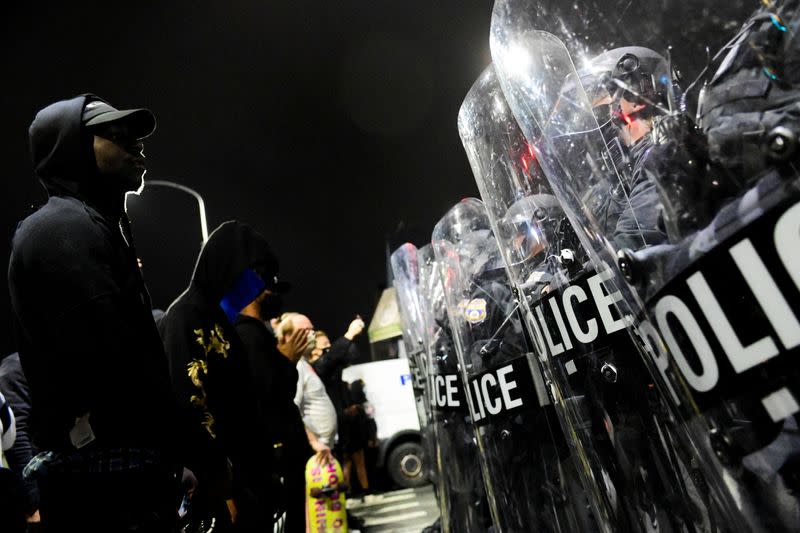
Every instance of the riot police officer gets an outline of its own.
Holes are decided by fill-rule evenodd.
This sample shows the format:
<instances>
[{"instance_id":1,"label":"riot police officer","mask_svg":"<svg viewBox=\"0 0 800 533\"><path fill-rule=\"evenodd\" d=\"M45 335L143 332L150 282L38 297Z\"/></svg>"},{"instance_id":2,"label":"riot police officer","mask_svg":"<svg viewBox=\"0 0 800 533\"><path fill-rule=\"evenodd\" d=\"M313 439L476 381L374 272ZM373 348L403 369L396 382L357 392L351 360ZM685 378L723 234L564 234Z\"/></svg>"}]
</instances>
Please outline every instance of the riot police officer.
<instances>
[{"instance_id":1,"label":"riot police officer","mask_svg":"<svg viewBox=\"0 0 800 533\"><path fill-rule=\"evenodd\" d=\"M606 267L595 271L539 167L539 152L530 148L509 110L492 70L488 68L466 97L459 116L460 133L505 256L506 265L517 288L531 342L547 382L565 434L569 436L583 484L600 529L611 531L647 531L655 527L665 531L702 530L709 521L706 505L688 474L696 470L673 446L668 411L657 394L626 330L628 317L618 315L610 303L620 295L607 283L611 277ZM474 284L488 276L493 270L485 268L474 275ZM473 250L460 253L472 259L481 255ZM498 323L488 329L499 328L494 340L503 340ZM464 220L450 226L471 227ZM472 341L488 354L486 347Z\"/></svg>"},{"instance_id":2,"label":"riot police officer","mask_svg":"<svg viewBox=\"0 0 800 533\"><path fill-rule=\"evenodd\" d=\"M466 378L465 382L476 438L480 442L481 463L485 473L496 530L509 532L586 530L576 517L568 479L564 475L563 463L569 461L569 450L559 426L523 327L518 303L512 290L483 203L471 197L456 204L436 225L432 239L437 256L447 268L448 277L445 290L450 320Z\"/></svg>"},{"instance_id":3,"label":"riot police officer","mask_svg":"<svg viewBox=\"0 0 800 533\"><path fill-rule=\"evenodd\" d=\"M478 467L478 452L473 432L472 419L469 409L456 353L455 342L448 319L444 293L444 279L447 274L435 257L431 245L419 249L420 271L420 293L425 326L428 361L428 377L433 431L438 447L436 460L440 463L437 495L442 516L441 525L444 532L476 531L485 530L491 527L482 472Z\"/></svg>"},{"instance_id":4,"label":"riot police officer","mask_svg":"<svg viewBox=\"0 0 800 533\"><path fill-rule=\"evenodd\" d=\"M613 304L619 313L631 317L633 335L656 391L671 408L664 414L677 420L670 434L682 445L675 450L695 461L704 472L699 486L708 485L703 499L716 511L709 528L757 531L796 531L800 526L800 514L795 494L798 373L792 358L800 340L800 295L790 248L796 247L796 216L800 212L794 144L793 80L797 2L768 2L738 30L725 35L726 24L741 3L706 1L703 7L721 18L691 21L668 32L647 31L652 22L675 16L668 2L643 1L635 6L613 0L591 12L604 31L591 31L577 18L585 6L578 5L573 16L546 0L534 6L519 0L501 0L495 4L492 37L493 58L501 67L504 92L525 134L542 151L545 174L568 211L573 225L598 265L609 264L620 298ZM693 82L666 115L652 121L651 147L642 166L646 182L655 186L658 200L643 210L628 197L622 197L633 221L645 223L628 243L618 240L617 229L594 219L580 192L599 179L614 185L609 173L593 171L607 164L605 143L594 118L586 96L568 109L558 110L550 96L576 75L573 58L628 40L634 34L650 49L667 50L689 71L697 71L707 45L730 39L709 65L706 90L698 110L700 129L692 125ZM661 244L647 239L650 215L663 222ZM527 65L514 71L514 52L523 48L530 57ZM555 135L542 118L556 113L561 130ZM675 85L671 74L656 84ZM548 64L549 71L531 67ZM620 254L619 267L611 263Z\"/></svg>"}]
</instances>

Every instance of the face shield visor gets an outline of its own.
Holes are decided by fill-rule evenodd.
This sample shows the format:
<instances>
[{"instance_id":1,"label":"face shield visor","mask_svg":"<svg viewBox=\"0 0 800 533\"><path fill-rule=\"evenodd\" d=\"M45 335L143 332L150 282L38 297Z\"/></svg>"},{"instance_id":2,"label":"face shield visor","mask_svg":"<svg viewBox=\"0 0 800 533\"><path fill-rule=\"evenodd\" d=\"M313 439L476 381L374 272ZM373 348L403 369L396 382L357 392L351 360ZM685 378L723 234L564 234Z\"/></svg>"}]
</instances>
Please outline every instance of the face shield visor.
<instances>
[{"instance_id":1,"label":"face shield visor","mask_svg":"<svg viewBox=\"0 0 800 533\"><path fill-rule=\"evenodd\" d=\"M494 232L514 283L523 283L532 276L540 278L545 273L548 278L566 262L576 264L580 262L574 249L576 239L541 169L537 152L524 136L513 117L497 81L493 68L489 66L476 82L461 107L458 120L459 132L479 189L494 226Z\"/></svg>"}]
</instances>

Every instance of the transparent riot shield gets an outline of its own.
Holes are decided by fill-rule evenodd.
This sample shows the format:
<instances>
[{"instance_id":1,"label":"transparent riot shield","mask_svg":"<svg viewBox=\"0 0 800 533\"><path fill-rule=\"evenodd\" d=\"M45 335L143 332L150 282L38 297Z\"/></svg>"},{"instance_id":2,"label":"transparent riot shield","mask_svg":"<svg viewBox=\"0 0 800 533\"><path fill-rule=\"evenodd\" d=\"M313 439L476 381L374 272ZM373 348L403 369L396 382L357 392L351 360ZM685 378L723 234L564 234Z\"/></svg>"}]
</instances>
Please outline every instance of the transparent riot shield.
<instances>
[{"instance_id":1,"label":"transparent riot shield","mask_svg":"<svg viewBox=\"0 0 800 533\"><path fill-rule=\"evenodd\" d=\"M691 475L698 469L673 443L669 410L652 386L652 382L626 330L626 323L613 306L614 293L604 284L611 275L608 269L595 270L541 170L533 147L529 144L512 115L493 70L490 66L471 88L459 112L459 131L503 254L511 280L516 287L531 340L552 395L559 419L570 442L574 462L601 531L702 531L711 523L704 500Z\"/></svg>"},{"instance_id":2,"label":"transparent riot shield","mask_svg":"<svg viewBox=\"0 0 800 533\"><path fill-rule=\"evenodd\" d=\"M660 0L562 3L555 1L498 0L494 8L491 37L492 56L508 103L595 265L607 265L614 276L607 284L622 296L613 303L620 316L629 316L642 357L655 384L681 422L676 433L686 451L697 456L709 497L719 514L713 525L726 530L800 531L798 404L798 366L790 361L800 343L800 287L797 220L800 215L797 168L798 96L796 77L798 10L797 2L754 3L706 1L687 9L685 4Z\"/></svg>"},{"instance_id":3,"label":"transparent riot shield","mask_svg":"<svg viewBox=\"0 0 800 533\"><path fill-rule=\"evenodd\" d=\"M455 344L448 319L442 281L441 264L436 261L431 245L427 245L418 251L421 305L424 319L428 361L429 396L431 404L431 422L437 445L436 460L440 474L436 491L440 507L442 531L452 533L478 531L486 531L491 525L482 474L479 467L478 452L457 358Z\"/></svg>"},{"instance_id":4,"label":"transparent riot shield","mask_svg":"<svg viewBox=\"0 0 800 533\"><path fill-rule=\"evenodd\" d=\"M548 531L553 532L591 531L591 526L579 518L586 518L586 498L579 497L581 490L569 458L569 449L551 405L539 367L522 324L520 308L509 280L483 203L471 197L454 206L436 225L433 234L434 251L445 270L445 293L450 321L464 377L495 529L500 532Z\"/></svg>"},{"instance_id":5,"label":"transparent riot shield","mask_svg":"<svg viewBox=\"0 0 800 533\"><path fill-rule=\"evenodd\" d=\"M412 379L412 387L416 403L423 448L425 452L429 478L436 486L439 474L436 465L436 443L430 421L431 417L429 397L427 393L428 379L428 359L425 338L425 326L419 292L420 285L419 268L419 256L417 248L412 243L405 243L392 254L391 263L403 330L403 338Z\"/></svg>"}]
</instances>

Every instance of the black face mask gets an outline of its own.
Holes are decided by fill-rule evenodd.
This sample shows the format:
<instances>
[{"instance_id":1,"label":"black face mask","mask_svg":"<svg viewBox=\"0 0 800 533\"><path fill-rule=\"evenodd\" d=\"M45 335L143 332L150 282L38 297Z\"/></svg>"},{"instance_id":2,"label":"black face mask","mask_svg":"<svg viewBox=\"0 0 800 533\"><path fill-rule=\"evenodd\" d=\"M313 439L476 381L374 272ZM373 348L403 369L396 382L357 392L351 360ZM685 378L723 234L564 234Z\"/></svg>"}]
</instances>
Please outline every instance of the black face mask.
<instances>
[{"instance_id":1,"label":"black face mask","mask_svg":"<svg viewBox=\"0 0 800 533\"><path fill-rule=\"evenodd\" d=\"M269 294L260 302L261 310L261 317L266 320L279 317L283 309L283 300L280 294Z\"/></svg>"}]
</instances>

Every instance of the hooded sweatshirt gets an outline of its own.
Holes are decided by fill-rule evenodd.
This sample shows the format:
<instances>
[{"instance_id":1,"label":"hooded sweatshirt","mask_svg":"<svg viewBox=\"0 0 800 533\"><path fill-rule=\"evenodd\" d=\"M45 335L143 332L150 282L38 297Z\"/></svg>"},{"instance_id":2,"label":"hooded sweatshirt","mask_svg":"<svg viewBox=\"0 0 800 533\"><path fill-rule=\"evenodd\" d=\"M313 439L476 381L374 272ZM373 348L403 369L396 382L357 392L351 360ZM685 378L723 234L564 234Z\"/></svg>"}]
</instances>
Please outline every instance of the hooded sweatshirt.
<instances>
[{"instance_id":1,"label":"hooded sweatshirt","mask_svg":"<svg viewBox=\"0 0 800 533\"><path fill-rule=\"evenodd\" d=\"M314 452L310 447L301 414L294 402L297 390L298 374L296 366L278 350L276 337L270 327L263 321L252 317L240 314L235 321L236 330L243 342L249 357L251 376L258 399L261 416L268 426L269 436L275 444L280 443L280 457L290 462L292 467L299 464L299 472L301 476L307 460ZM284 467L291 466L285 463Z\"/></svg>"},{"instance_id":2,"label":"hooded sweatshirt","mask_svg":"<svg viewBox=\"0 0 800 533\"><path fill-rule=\"evenodd\" d=\"M139 269L125 213L123 192L112 190L113 181L100 176L94 157L92 135L80 124L83 107L93 95L84 95L52 104L39 112L28 131L35 172L50 196L46 204L19 224L13 239L9 270L9 287L21 363L30 386L32 407L31 424L35 440L42 450L75 451L69 435L77 417L89 414L89 423L95 438L94 448L141 448L168 453L173 441L174 400L170 388L167 360L150 311L150 300Z\"/></svg>"},{"instance_id":3,"label":"hooded sweatshirt","mask_svg":"<svg viewBox=\"0 0 800 533\"><path fill-rule=\"evenodd\" d=\"M237 300L242 307L257 297L264 287L242 285L248 272L277 272L276 260L265 239L249 225L229 220L212 233L199 255L189 287L173 302L159 324L170 364L171 377L181 413L179 426L186 445L187 465L197 476L200 490L211 491L203 496L212 500L231 497L231 479L238 488L250 484L245 478L262 474L270 455L264 429L258 418L245 349L221 302ZM229 298L235 292L238 298Z\"/></svg>"}]
</instances>

